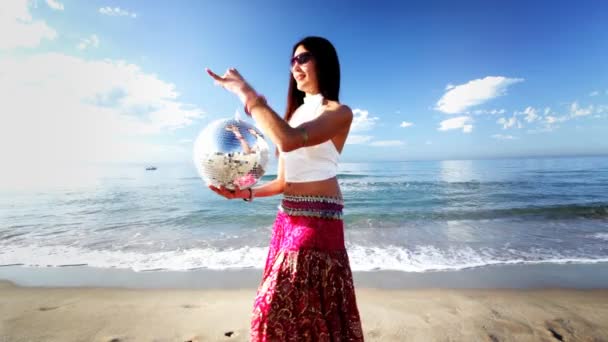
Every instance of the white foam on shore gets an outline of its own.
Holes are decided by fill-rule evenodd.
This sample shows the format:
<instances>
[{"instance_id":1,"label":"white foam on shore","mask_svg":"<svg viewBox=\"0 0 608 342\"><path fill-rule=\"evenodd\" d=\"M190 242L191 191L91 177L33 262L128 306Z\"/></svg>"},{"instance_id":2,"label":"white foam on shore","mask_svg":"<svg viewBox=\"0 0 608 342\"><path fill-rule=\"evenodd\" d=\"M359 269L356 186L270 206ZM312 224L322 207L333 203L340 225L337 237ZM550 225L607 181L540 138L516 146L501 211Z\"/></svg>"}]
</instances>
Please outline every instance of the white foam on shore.
<instances>
[{"instance_id":1,"label":"white foam on shore","mask_svg":"<svg viewBox=\"0 0 608 342\"><path fill-rule=\"evenodd\" d=\"M164 270L186 270L198 268L218 269L262 267L269 249L258 247L245 247L221 250L212 248L189 249L147 253L122 251L94 250L68 246L17 246L3 248L0 252L0 265L21 264L28 266L38 266L42 267L71 265L78 264L85 264L92 267L109 268L128 268L138 271L166 269Z\"/></svg>"},{"instance_id":2,"label":"white foam on shore","mask_svg":"<svg viewBox=\"0 0 608 342\"><path fill-rule=\"evenodd\" d=\"M575 263L596 263L608 261L608 257L601 257L595 258L586 256L576 257L563 256L556 252L532 254L522 251L509 250L509 256L503 255L496 250L488 249L477 251L469 247L456 249L441 250L433 246L419 246L412 250L397 246L381 247L374 247L352 246L349 250L349 256L353 270L357 271L390 270L415 272L458 270L477 267L502 264L529 264L552 263L558 264Z\"/></svg>"},{"instance_id":3,"label":"white foam on shore","mask_svg":"<svg viewBox=\"0 0 608 342\"><path fill-rule=\"evenodd\" d=\"M219 270L226 269L263 268L269 248L257 247L247 247L219 249L215 248L198 248L146 253L125 251L95 250L70 246L4 246L0 252L0 265L19 265L41 267L53 267L75 265L83 265L102 268L125 268L137 271L156 270L175 270L182 271L200 268ZM575 263L591 263L608 262L608 257L578 256L561 255L557 252L528 253L523 251L508 250L509 255L501 255L499 251L488 249L478 251L469 247L463 248L442 250L432 246L419 246L412 250L399 246L373 247L356 245L347 247L352 271L392 270L410 272L420 272L446 270L457 270L501 264L529 264L552 263L556 264Z\"/></svg>"}]
</instances>

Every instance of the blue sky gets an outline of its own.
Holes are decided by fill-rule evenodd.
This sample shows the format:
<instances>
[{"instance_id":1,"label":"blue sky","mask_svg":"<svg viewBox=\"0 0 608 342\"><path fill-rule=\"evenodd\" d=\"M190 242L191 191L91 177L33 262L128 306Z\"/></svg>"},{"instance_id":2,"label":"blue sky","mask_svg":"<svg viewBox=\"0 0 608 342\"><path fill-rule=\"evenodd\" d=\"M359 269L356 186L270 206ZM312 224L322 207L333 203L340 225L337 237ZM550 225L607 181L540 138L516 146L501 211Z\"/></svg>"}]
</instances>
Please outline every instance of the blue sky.
<instances>
[{"instance_id":1,"label":"blue sky","mask_svg":"<svg viewBox=\"0 0 608 342\"><path fill-rule=\"evenodd\" d=\"M206 66L219 73L235 66L280 114L284 111L292 44L308 35L321 35L334 42L342 65L341 101L353 109L356 117L341 160L348 162L384 160L463 159L548 155L608 154L608 20L608 3L601 1L461 1L391 2L313 1L288 3L281 1L89 1L41 0L2 2L0 29L11 34L0 37L0 90L6 97L3 105L0 150L17 170L61 163L94 162L191 162L192 144L201 128L215 119L233 116L236 109L242 107L235 96L216 86L204 72Z\"/></svg>"}]
</instances>

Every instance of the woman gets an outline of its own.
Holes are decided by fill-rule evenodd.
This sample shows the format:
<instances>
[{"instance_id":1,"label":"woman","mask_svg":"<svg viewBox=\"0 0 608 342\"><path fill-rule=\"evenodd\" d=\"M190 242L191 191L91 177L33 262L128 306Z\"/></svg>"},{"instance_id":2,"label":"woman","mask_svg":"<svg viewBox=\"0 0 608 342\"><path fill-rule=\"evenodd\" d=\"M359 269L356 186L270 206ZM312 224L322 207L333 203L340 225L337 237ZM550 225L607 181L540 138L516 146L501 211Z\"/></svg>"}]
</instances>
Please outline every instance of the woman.
<instances>
[{"instance_id":1,"label":"woman","mask_svg":"<svg viewBox=\"0 0 608 342\"><path fill-rule=\"evenodd\" d=\"M308 37L295 44L292 52L291 71L286 113L283 120L276 114L235 69L229 69L222 77L206 69L216 83L235 93L245 105L245 111L250 114L279 149L278 175L275 180L253 189L231 191L223 187L209 186L213 191L229 199L240 198L250 201L254 198L284 194L274 225L270 246L261 284L255 300L251 328L251 341L363 341L363 336L348 257L344 244L344 230L342 218L343 199L337 179L338 159L348 135L353 116L350 108L338 102L340 79L339 63L335 49L328 40L318 37Z\"/></svg>"}]
</instances>

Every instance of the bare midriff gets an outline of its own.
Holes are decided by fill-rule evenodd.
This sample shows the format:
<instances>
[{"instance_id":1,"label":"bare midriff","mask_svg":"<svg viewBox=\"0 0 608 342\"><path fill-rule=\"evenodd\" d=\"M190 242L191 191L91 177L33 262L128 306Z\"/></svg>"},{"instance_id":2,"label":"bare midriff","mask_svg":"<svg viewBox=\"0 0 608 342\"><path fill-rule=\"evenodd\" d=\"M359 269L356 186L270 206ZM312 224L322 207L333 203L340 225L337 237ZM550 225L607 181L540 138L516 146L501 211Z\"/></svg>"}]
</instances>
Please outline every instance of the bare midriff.
<instances>
[{"instance_id":1,"label":"bare midriff","mask_svg":"<svg viewBox=\"0 0 608 342\"><path fill-rule=\"evenodd\" d=\"M284 194L289 195L318 196L331 197L335 197L342 198L341 191L336 177L331 178L319 181L305 182L285 182Z\"/></svg>"}]
</instances>

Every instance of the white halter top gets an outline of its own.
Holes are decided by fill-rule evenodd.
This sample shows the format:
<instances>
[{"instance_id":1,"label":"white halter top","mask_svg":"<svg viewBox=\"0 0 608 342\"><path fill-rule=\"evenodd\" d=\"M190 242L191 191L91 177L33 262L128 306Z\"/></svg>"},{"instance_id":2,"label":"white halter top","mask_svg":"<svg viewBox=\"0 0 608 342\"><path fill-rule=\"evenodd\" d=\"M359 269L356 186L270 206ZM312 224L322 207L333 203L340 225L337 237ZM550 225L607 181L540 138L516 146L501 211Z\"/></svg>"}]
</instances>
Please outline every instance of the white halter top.
<instances>
[{"instance_id":1,"label":"white halter top","mask_svg":"<svg viewBox=\"0 0 608 342\"><path fill-rule=\"evenodd\" d=\"M283 161L286 182L306 182L324 180L336 176L338 169L338 162L340 155L331 139L314 146L303 147L289 152L281 152L281 156ZM290 127L296 127L306 122L311 121L318 117L322 112L323 95L319 94L306 96L302 105L296 109L289 122Z\"/></svg>"}]
</instances>

